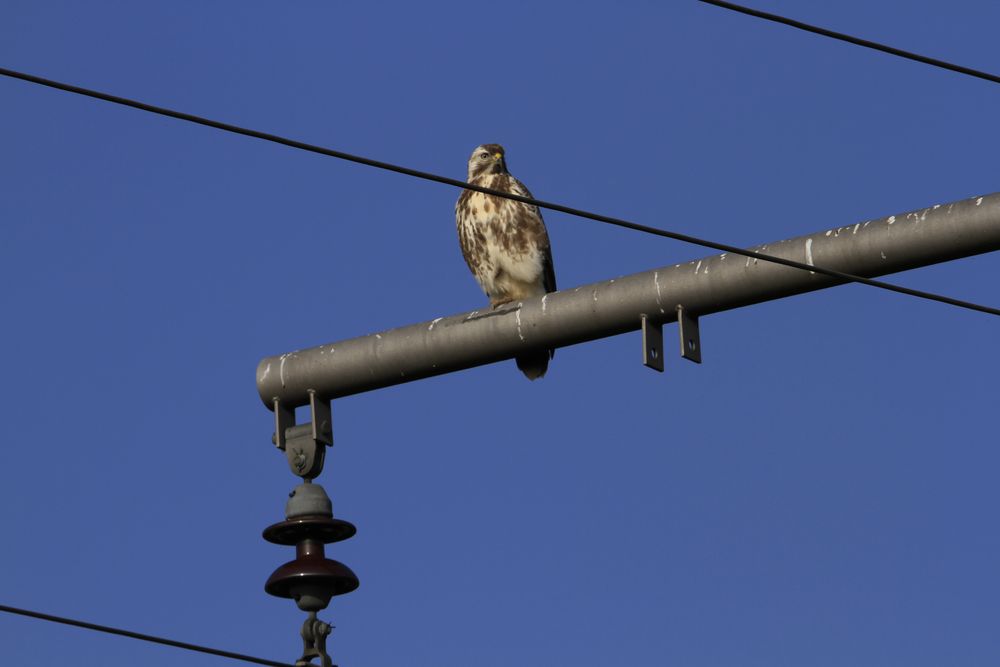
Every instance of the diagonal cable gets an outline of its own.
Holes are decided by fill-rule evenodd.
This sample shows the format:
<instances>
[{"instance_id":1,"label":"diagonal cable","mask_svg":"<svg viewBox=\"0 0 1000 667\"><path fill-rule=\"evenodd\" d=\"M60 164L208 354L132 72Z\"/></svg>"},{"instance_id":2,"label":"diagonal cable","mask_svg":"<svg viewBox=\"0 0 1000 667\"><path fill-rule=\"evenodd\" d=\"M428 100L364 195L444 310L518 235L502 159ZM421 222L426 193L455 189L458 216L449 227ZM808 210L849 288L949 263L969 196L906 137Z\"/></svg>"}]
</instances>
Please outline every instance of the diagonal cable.
<instances>
[{"instance_id":1,"label":"diagonal cable","mask_svg":"<svg viewBox=\"0 0 1000 667\"><path fill-rule=\"evenodd\" d=\"M290 664L193 644L97 624L4 605L0 605L0 612L4 612L72 626L99 632L117 635L139 640L242 661L272 667L295 667Z\"/></svg>"},{"instance_id":2,"label":"diagonal cable","mask_svg":"<svg viewBox=\"0 0 1000 667\"><path fill-rule=\"evenodd\" d=\"M993 315L1000 316L1000 309L933 293L900 286L890 283L782 258L677 232L653 227L560 204L491 189L443 176L311 144L129 99L0 67L1 75L142 110L153 113L295 148L410 176L512 200L546 209L717 250L825 275L847 282L852 282Z\"/></svg>"},{"instance_id":3,"label":"diagonal cable","mask_svg":"<svg viewBox=\"0 0 1000 667\"><path fill-rule=\"evenodd\" d=\"M701 2L747 15L792 27L805 31L857 45L907 59L996 83L1000 83L1000 76L938 59L907 51L880 43L813 25L779 15L758 10L722 0L698 0Z\"/></svg>"}]
</instances>

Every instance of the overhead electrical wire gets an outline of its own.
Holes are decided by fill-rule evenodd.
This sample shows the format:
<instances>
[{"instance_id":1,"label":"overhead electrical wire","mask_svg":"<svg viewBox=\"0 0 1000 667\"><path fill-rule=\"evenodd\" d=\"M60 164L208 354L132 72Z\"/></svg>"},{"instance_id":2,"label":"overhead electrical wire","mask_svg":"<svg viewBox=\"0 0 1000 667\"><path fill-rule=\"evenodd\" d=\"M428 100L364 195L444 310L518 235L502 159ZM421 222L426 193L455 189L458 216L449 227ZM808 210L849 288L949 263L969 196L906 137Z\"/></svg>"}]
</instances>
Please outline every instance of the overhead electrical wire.
<instances>
[{"instance_id":1,"label":"overhead electrical wire","mask_svg":"<svg viewBox=\"0 0 1000 667\"><path fill-rule=\"evenodd\" d=\"M291 664L256 657L155 636L53 615L4 605L0 605L0 611L81 628L179 648L271 667L296 667Z\"/></svg>"},{"instance_id":2,"label":"overhead electrical wire","mask_svg":"<svg viewBox=\"0 0 1000 667\"><path fill-rule=\"evenodd\" d=\"M1 75L161 115L332 157L414 177L512 200L546 209L717 250L825 275L847 282L852 282L984 313L1000 316L1000 309L929 292L905 287L848 273L778 257L673 231L653 227L560 204L491 189L456 179L315 145L134 100L1 67Z\"/></svg>"},{"instance_id":3,"label":"overhead electrical wire","mask_svg":"<svg viewBox=\"0 0 1000 667\"><path fill-rule=\"evenodd\" d=\"M779 15L739 5L723 0L697 0L701 2L792 27L805 31L857 45L907 59L996 83L1000 83L1000 76L982 71L904 50L869 40L805 23Z\"/></svg>"}]
</instances>

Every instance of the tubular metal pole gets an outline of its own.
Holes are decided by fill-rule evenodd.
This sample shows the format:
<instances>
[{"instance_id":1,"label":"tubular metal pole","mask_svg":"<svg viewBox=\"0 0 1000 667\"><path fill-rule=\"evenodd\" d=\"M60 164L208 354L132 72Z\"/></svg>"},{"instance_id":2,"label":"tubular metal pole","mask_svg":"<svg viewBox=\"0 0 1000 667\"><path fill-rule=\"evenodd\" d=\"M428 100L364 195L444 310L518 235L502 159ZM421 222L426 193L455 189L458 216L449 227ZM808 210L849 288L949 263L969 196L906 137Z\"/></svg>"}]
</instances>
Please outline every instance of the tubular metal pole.
<instances>
[{"instance_id":1,"label":"tubular metal pole","mask_svg":"<svg viewBox=\"0 0 1000 667\"><path fill-rule=\"evenodd\" d=\"M764 261L730 254L722 254L549 294L493 311L483 309L262 359L257 369L257 386L262 401L273 410L275 398L285 407L308 405L310 392L332 399L508 359L531 349L562 347L640 329L642 315L663 323L675 321L678 304L696 317L842 284L842 280ZM759 252L865 277L874 277L1000 249L1000 192L754 247Z\"/></svg>"}]
</instances>

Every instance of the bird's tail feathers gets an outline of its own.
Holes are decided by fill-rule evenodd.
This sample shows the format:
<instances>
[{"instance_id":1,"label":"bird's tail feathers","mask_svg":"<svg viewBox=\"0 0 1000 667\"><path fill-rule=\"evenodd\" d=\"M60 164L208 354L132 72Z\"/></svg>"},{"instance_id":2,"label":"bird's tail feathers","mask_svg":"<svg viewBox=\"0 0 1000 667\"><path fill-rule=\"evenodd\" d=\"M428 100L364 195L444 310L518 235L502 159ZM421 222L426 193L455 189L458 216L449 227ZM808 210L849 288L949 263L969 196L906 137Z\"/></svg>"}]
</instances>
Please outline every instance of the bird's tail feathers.
<instances>
[{"instance_id":1,"label":"bird's tail feathers","mask_svg":"<svg viewBox=\"0 0 1000 667\"><path fill-rule=\"evenodd\" d=\"M554 357L554 350L542 350L517 357L515 359L517 366L529 380L535 380L544 376L547 370L549 360Z\"/></svg>"}]
</instances>

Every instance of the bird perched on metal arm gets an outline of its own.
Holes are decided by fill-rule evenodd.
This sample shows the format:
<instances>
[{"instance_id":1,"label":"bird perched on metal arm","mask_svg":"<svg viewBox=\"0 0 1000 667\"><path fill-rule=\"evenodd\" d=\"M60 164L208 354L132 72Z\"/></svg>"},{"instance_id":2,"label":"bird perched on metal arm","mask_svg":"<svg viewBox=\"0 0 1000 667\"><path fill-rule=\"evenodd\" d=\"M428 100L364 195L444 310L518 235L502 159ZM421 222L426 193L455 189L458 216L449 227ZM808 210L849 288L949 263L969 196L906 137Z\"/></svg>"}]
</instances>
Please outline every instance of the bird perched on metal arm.
<instances>
[{"instance_id":1,"label":"bird perched on metal arm","mask_svg":"<svg viewBox=\"0 0 1000 667\"><path fill-rule=\"evenodd\" d=\"M460 245L465 260L480 286L489 298L491 308L556 291L556 282L548 234L538 207L520 202L465 189L456 203L456 220ZM527 188L507 171L504 148L498 144L483 144L474 150L468 162L468 183L533 199ZM516 357L517 367L531 380L542 377L546 372L549 360L554 356L554 350L541 350Z\"/></svg>"}]
</instances>

